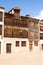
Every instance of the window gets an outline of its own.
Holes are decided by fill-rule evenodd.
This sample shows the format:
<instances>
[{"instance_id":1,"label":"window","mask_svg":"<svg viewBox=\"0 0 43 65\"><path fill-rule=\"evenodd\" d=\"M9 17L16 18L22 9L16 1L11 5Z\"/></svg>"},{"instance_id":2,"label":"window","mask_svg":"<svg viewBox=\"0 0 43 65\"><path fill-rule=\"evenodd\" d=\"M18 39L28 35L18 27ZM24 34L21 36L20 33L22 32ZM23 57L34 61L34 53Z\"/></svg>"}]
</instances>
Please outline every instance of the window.
<instances>
[{"instance_id":1,"label":"window","mask_svg":"<svg viewBox=\"0 0 43 65\"><path fill-rule=\"evenodd\" d=\"M19 45L19 41L16 41L16 47L20 46Z\"/></svg>"},{"instance_id":2,"label":"window","mask_svg":"<svg viewBox=\"0 0 43 65\"><path fill-rule=\"evenodd\" d=\"M34 45L37 46L38 46L38 41L34 41Z\"/></svg>"},{"instance_id":3,"label":"window","mask_svg":"<svg viewBox=\"0 0 43 65\"><path fill-rule=\"evenodd\" d=\"M40 33L40 39L43 39L43 33Z\"/></svg>"},{"instance_id":4,"label":"window","mask_svg":"<svg viewBox=\"0 0 43 65\"><path fill-rule=\"evenodd\" d=\"M30 41L29 44L29 49L31 52L32 48L32 41Z\"/></svg>"},{"instance_id":5,"label":"window","mask_svg":"<svg viewBox=\"0 0 43 65\"><path fill-rule=\"evenodd\" d=\"M6 53L11 53L11 44L6 44Z\"/></svg>"},{"instance_id":6,"label":"window","mask_svg":"<svg viewBox=\"0 0 43 65\"><path fill-rule=\"evenodd\" d=\"M0 43L0 54L1 52L1 41Z\"/></svg>"},{"instance_id":7,"label":"window","mask_svg":"<svg viewBox=\"0 0 43 65\"><path fill-rule=\"evenodd\" d=\"M43 43L42 45L42 51L43 49Z\"/></svg>"},{"instance_id":8,"label":"window","mask_svg":"<svg viewBox=\"0 0 43 65\"><path fill-rule=\"evenodd\" d=\"M0 25L0 35L2 35L2 25Z\"/></svg>"},{"instance_id":9,"label":"window","mask_svg":"<svg viewBox=\"0 0 43 65\"><path fill-rule=\"evenodd\" d=\"M43 31L43 26L40 26L40 31Z\"/></svg>"},{"instance_id":10,"label":"window","mask_svg":"<svg viewBox=\"0 0 43 65\"><path fill-rule=\"evenodd\" d=\"M2 21L2 14L4 13L0 12L0 21Z\"/></svg>"},{"instance_id":11,"label":"window","mask_svg":"<svg viewBox=\"0 0 43 65\"><path fill-rule=\"evenodd\" d=\"M26 46L26 41L22 41L21 44L21 46Z\"/></svg>"}]
</instances>

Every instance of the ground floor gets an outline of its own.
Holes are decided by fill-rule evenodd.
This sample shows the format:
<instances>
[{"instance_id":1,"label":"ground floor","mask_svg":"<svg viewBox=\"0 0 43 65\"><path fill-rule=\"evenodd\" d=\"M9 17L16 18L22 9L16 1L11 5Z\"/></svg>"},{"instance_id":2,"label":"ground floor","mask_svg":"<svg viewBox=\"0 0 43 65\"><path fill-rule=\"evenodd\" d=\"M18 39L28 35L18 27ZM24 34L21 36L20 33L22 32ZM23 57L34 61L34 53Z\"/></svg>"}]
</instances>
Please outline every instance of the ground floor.
<instances>
[{"instance_id":1,"label":"ground floor","mask_svg":"<svg viewBox=\"0 0 43 65\"><path fill-rule=\"evenodd\" d=\"M2 38L4 39L0 39L0 54L2 55L11 54L15 54L16 52L20 54L20 53L24 53L25 51L25 53L30 52L28 53L33 52L43 52L43 40L37 41L29 41L29 39L25 38L26 39L22 38Z\"/></svg>"},{"instance_id":2,"label":"ground floor","mask_svg":"<svg viewBox=\"0 0 43 65\"><path fill-rule=\"evenodd\" d=\"M15 65L13 64L18 65L43 65L43 40L37 41L29 41L26 37L25 39L23 38L4 38L2 39L4 40L0 39L0 65Z\"/></svg>"}]
</instances>

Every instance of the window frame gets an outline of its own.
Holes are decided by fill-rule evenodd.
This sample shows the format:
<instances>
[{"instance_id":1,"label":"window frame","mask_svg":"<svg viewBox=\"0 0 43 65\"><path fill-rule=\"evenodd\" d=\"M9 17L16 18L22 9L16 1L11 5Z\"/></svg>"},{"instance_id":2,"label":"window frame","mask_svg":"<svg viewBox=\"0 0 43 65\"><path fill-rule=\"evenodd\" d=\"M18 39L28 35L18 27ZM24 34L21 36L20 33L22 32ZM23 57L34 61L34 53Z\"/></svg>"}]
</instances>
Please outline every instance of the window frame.
<instances>
[{"instance_id":1,"label":"window frame","mask_svg":"<svg viewBox=\"0 0 43 65\"><path fill-rule=\"evenodd\" d=\"M1 53L1 41L0 43L0 55Z\"/></svg>"},{"instance_id":2,"label":"window frame","mask_svg":"<svg viewBox=\"0 0 43 65\"><path fill-rule=\"evenodd\" d=\"M11 43L7 43L6 46L6 53L11 53L11 46L12 44ZM10 49L8 49L9 47L10 45ZM9 46L8 47L8 45L9 45Z\"/></svg>"},{"instance_id":3,"label":"window frame","mask_svg":"<svg viewBox=\"0 0 43 65\"><path fill-rule=\"evenodd\" d=\"M2 20L3 18L3 12L0 12L1 17L0 15L0 21L4 21Z\"/></svg>"},{"instance_id":4,"label":"window frame","mask_svg":"<svg viewBox=\"0 0 43 65\"><path fill-rule=\"evenodd\" d=\"M43 44L41 44L41 48L43 52Z\"/></svg>"},{"instance_id":5,"label":"window frame","mask_svg":"<svg viewBox=\"0 0 43 65\"><path fill-rule=\"evenodd\" d=\"M19 44L20 41L16 41L16 47L17 47L21 46Z\"/></svg>"},{"instance_id":6,"label":"window frame","mask_svg":"<svg viewBox=\"0 0 43 65\"><path fill-rule=\"evenodd\" d=\"M26 47L26 41L21 41L21 45L22 47ZM24 45L24 43L25 43L25 44Z\"/></svg>"}]
</instances>

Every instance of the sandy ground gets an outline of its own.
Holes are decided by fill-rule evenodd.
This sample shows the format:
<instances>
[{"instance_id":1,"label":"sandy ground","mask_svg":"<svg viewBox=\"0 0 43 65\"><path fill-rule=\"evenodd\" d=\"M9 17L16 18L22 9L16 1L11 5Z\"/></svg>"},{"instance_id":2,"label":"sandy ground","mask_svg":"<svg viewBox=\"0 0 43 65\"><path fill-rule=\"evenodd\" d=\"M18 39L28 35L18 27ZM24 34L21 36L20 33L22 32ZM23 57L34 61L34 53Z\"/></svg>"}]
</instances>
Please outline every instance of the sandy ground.
<instances>
[{"instance_id":1,"label":"sandy ground","mask_svg":"<svg viewBox=\"0 0 43 65\"><path fill-rule=\"evenodd\" d=\"M0 55L0 65L43 65L43 53L33 53L29 52L31 53L22 53L18 54L20 53L10 54L4 55Z\"/></svg>"}]
</instances>

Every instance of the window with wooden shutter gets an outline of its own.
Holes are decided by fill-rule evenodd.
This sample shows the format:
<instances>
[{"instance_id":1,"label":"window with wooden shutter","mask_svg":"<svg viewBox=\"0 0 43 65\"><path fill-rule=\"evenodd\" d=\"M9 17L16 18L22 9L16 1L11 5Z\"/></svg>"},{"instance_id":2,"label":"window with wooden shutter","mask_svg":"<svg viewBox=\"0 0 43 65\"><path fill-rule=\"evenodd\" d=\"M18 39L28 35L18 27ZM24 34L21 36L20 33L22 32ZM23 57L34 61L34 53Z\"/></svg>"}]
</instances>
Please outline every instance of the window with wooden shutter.
<instances>
[{"instance_id":1,"label":"window with wooden shutter","mask_svg":"<svg viewBox=\"0 0 43 65\"><path fill-rule=\"evenodd\" d=\"M1 41L0 43L0 54L1 52Z\"/></svg>"},{"instance_id":2,"label":"window with wooden shutter","mask_svg":"<svg viewBox=\"0 0 43 65\"><path fill-rule=\"evenodd\" d=\"M43 49L43 43L42 45L42 51Z\"/></svg>"},{"instance_id":3,"label":"window with wooden shutter","mask_svg":"<svg viewBox=\"0 0 43 65\"><path fill-rule=\"evenodd\" d=\"M26 41L22 41L21 44L21 46L26 46Z\"/></svg>"},{"instance_id":4,"label":"window with wooden shutter","mask_svg":"<svg viewBox=\"0 0 43 65\"><path fill-rule=\"evenodd\" d=\"M8 44L7 42L6 47L6 53L11 53L11 44Z\"/></svg>"},{"instance_id":5,"label":"window with wooden shutter","mask_svg":"<svg viewBox=\"0 0 43 65\"><path fill-rule=\"evenodd\" d=\"M20 46L19 45L19 41L16 41L16 47Z\"/></svg>"}]
</instances>

